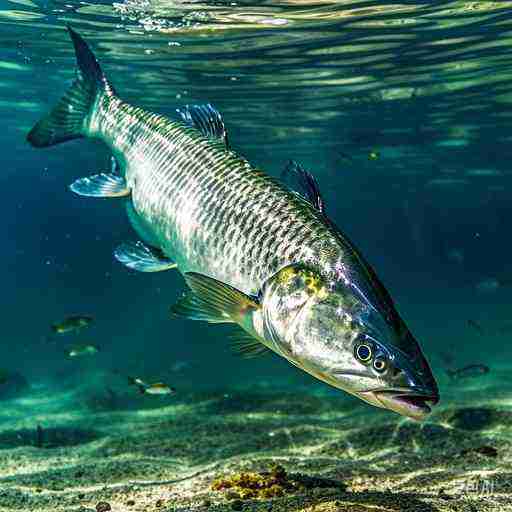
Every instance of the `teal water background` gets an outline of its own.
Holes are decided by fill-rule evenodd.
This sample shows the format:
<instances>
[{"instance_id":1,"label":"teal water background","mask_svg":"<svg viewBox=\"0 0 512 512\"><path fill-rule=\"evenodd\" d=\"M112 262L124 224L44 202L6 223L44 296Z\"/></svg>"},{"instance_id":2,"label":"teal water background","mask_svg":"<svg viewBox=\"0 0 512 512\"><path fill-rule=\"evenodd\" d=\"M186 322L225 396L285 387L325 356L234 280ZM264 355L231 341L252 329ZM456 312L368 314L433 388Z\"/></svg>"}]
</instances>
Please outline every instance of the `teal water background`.
<instances>
[{"instance_id":1,"label":"teal water background","mask_svg":"<svg viewBox=\"0 0 512 512\"><path fill-rule=\"evenodd\" d=\"M275 389L326 390L325 386L274 356L246 362L231 354L223 328L171 318L168 311L185 287L178 273L135 274L115 262L111 253L119 242L136 239L120 201L77 198L67 188L74 179L109 169L109 153L99 142L79 140L45 150L34 150L24 141L28 130L62 95L74 74L74 54L64 26L69 23L89 41L108 76L126 101L172 116L182 104L212 102L223 114L234 149L276 177L291 157L316 174L330 215L371 261L430 360L443 389L455 385L446 378L439 351L451 350L457 365L488 363L492 376L510 369L512 321L511 209L512 109L512 9L507 2L349 2L345 1L181 2L146 1L104 2L0 0L0 101L2 168L1 172L3 264L0 272L2 323L1 366L22 373L34 387L70 388L89 378L134 374L167 381L179 390L228 389L242 382L266 382ZM49 341L51 323L76 312L95 316L95 326L78 336ZM80 361L66 360L63 350L75 341L99 344L100 355ZM484 335L467 326L470 319L482 326ZM179 370L173 369L176 362L186 362Z\"/></svg>"}]
</instances>

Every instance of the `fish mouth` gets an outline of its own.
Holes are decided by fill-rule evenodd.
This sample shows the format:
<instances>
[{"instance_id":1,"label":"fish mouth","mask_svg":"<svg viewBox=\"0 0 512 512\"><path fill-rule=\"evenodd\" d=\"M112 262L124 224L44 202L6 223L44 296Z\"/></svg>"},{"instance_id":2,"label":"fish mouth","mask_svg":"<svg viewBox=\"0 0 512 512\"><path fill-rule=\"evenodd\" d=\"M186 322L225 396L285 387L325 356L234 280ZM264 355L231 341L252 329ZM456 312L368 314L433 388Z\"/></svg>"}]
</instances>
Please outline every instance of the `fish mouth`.
<instances>
[{"instance_id":1,"label":"fish mouth","mask_svg":"<svg viewBox=\"0 0 512 512\"><path fill-rule=\"evenodd\" d=\"M363 392L364 397L373 404L393 411L404 416L417 420L424 420L431 412L433 406L439 402L439 395L431 391L420 389L412 389L405 388L401 389L380 389Z\"/></svg>"}]
</instances>

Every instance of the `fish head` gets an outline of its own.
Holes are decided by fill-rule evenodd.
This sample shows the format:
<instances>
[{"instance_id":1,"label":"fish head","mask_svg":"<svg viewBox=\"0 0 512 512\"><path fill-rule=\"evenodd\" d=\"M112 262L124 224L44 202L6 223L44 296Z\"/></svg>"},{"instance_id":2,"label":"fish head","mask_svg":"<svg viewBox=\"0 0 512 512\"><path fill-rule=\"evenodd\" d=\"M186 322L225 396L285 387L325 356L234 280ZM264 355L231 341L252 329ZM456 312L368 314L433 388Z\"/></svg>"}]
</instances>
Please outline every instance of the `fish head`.
<instances>
[{"instance_id":1,"label":"fish head","mask_svg":"<svg viewBox=\"0 0 512 512\"><path fill-rule=\"evenodd\" d=\"M332 279L321 272L303 265L294 264L283 268L268 281L262 292L262 335L275 350L293 363L326 383L350 393L375 406L388 409L413 419L422 419L430 413L431 406L439 401L438 388L428 363L422 352L418 343L395 311L393 320L385 307L373 305L357 283L346 279Z\"/></svg>"}]
</instances>

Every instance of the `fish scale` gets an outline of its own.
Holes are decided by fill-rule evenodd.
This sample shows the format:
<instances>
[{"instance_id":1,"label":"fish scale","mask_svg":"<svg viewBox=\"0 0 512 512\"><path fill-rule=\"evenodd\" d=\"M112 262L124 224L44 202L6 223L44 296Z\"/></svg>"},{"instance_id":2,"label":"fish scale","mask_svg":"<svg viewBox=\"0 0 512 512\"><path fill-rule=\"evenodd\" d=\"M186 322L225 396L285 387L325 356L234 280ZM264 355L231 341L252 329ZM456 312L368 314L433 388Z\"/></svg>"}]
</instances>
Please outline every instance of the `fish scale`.
<instances>
[{"instance_id":1,"label":"fish scale","mask_svg":"<svg viewBox=\"0 0 512 512\"><path fill-rule=\"evenodd\" d=\"M247 293L257 293L265 281L281 267L293 262L317 260L322 259L321 248L325 245L339 245L337 239L311 206L270 177L250 166L248 162L216 140L206 138L198 131L180 122L173 121L122 102L115 97L111 97L109 102L103 101L91 125L91 132L105 141L119 159L132 193L134 209L152 228L165 254L176 262L181 272L195 271L203 273L229 284ZM338 255L331 255L331 265L341 258L341 247Z\"/></svg>"}]
</instances>

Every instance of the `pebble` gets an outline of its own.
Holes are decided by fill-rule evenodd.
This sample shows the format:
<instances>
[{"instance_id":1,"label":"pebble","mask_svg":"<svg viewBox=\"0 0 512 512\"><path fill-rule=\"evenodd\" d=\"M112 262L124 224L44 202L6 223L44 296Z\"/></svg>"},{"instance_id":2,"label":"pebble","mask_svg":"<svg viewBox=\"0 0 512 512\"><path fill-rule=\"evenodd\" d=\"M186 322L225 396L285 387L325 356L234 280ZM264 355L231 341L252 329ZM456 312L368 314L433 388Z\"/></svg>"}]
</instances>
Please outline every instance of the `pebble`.
<instances>
[{"instance_id":1,"label":"pebble","mask_svg":"<svg viewBox=\"0 0 512 512\"><path fill-rule=\"evenodd\" d=\"M96 512L108 512L112 510L110 504L107 502L99 502L96 506Z\"/></svg>"},{"instance_id":2,"label":"pebble","mask_svg":"<svg viewBox=\"0 0 512 512\"><path fill-rule=\"evenodd\" d=\"M243 503L241 500L237 499L231 502L231 509L237 511L241 511L243 508Z\"/></svg>"}]
</instances>

